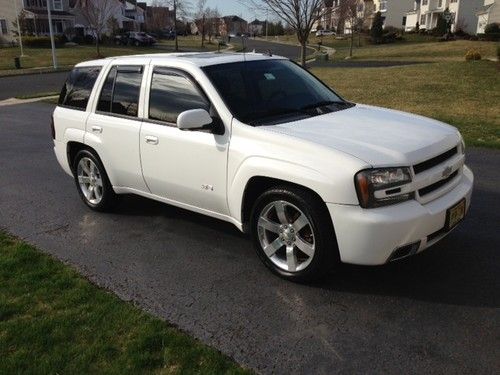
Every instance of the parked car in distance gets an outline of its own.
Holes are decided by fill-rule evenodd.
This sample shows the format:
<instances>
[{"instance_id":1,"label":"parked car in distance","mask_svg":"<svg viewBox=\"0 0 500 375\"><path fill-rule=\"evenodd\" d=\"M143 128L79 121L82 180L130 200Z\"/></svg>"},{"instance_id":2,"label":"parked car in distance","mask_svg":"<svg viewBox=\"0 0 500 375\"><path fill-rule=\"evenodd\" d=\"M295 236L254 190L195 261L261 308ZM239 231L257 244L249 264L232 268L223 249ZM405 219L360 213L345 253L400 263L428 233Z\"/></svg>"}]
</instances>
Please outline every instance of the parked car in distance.
<instances>
[{"instance_id":1,"label":"parked car in distance","mask_svg":"<svg viewBox=\"0 0 500 375\"><path fill-rule=\"evenodd\" d=\"M156 43L157 42L155 38L151 36L144 32L136 32L130 31L123 34L115 36L114 41L115 39L115 44L120 45L148 46Z\"/></svg>"},{"instance_id":2,"label":"parked car in distance","mask_svg":"<svg viewBox=\"0 0 500 375\"><path fill-rule=\"evenodd\" d=\"M316 33L316 35L317 37L326 36L336 35L336 33L330 30L318 30Z\"/></svg>"},{"instance_id":3,"label":"parked car in distance","mask_svg":"<svg viewBox=\"0 0 500 375\"><path fill-rule=\"evenodd\" d=\"M170 40L174 40L176 36L176 34L175 30L162 30L160 34L160 38Z\"/></svg>"},{"instance_id":4,"label":"parked car in distance","mask_svg":"<svg viewBox=\"0 0 500 375\"><path fill-rule=\"evenodd\" d=\"M70 73L53 114L52 131L55 154L64 171L73 177L80 197L89 208L99 211L112 209L118 194L136 194L229 222L251 236L258 255L266 266L278 275L291 280L309 280L325 274L341 262L365 265L379 265L416 254L438 242L462 221L470 205L474 174L465 164L465 144L457 129L441 122L420 116L346 101L306 70L285 58L260 54L177 53L110 58L79 63Z\"/></svg>"}]
</instances>

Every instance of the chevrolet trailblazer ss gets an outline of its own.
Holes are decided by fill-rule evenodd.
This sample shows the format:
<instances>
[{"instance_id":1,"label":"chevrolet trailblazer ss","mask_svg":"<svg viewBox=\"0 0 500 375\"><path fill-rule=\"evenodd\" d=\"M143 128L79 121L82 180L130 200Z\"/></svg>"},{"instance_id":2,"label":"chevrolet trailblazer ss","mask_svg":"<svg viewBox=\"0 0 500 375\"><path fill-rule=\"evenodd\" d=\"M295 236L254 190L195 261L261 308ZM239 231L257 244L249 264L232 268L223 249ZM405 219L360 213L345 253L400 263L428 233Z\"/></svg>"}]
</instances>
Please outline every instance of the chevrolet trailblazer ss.
<instances>
[{"instance_id":1,"label":"chevrolet trailblazer ss","mask_svg":"<svg viewBox=\"0 0 500 375\"><path fill-rule=\"evenodd\" d=\"M407 113L347 102L307 71L285 58L254 54L185 53L145 55L104 59L78 64L70 74L53 115L52 127L56 156L63 169L74 178L80 196L89 208L100 211L111 208L118 194L136 194L230 222L251 235L259 257L275 273L292 280L304 280L317 277L341 262L368 265L378 265L418 253L442 239L463 219L469 207L474 175L464 163L465 144L456 128L437 121Z\"/></svg>"}]
</instances>

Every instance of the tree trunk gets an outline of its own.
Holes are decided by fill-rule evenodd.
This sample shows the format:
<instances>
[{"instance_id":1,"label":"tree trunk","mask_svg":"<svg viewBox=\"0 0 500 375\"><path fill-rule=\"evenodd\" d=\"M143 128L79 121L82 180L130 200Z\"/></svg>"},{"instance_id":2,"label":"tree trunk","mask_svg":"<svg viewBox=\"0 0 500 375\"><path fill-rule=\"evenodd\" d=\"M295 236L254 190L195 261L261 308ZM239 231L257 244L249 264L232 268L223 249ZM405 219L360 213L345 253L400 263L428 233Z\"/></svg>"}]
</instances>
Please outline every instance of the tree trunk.
<instances>
[{"instance_id":1,"label":"tree trunk","mask_svg":"<svg viewBox=\"0 0 500 375\"><path fill-rule=\"evenodd\" d=\"M306 63L307 47L307 37L303 38L299 36L299 40L301 47L301 65L304 67L306 67Z\"/></svg>"},{"instance_id":2,"label":"tree trunk","mask_svg":"<svg viewBox=\"0 0 500 375\"><path fill-rule=\"evenodd\" d=\"M201 46L203 49L204 45L205 31L205 16L203 13L202 22L202 31Z\"/></svg>"},{"instance_id":3,"label":"tree trunk","mask_svg":"<svg viewBox=\"0 0 500 375\"><path fill-rule=\"evenodd\" d=\"M175 46L175 52L179 52L178 39L176 25L176 18L177 4L175 0L174 0L173 7L174 24Z\"/></svg>"},{"instance_id":4,"label":"tree trunk","mask_svg":"<svg viewBox=\"0 0 500 375\"><path fill-rule=\"evenodd\" d=\"M101 57L100 51L99 38L98 33L96 33L96 47L97 57Z\"/></svg>"},{"instance_id":5,"label":"tree trunk","mask_svg":"<svg viewBox=\"0 0 500 375\"><path fill-rule=\"evenodd\" d=\"M353 52L354 36L354 31L352 27L351 26L351 31L350 46L349 57L352 57L353 56Z\"/></svg>"}]
</instances>

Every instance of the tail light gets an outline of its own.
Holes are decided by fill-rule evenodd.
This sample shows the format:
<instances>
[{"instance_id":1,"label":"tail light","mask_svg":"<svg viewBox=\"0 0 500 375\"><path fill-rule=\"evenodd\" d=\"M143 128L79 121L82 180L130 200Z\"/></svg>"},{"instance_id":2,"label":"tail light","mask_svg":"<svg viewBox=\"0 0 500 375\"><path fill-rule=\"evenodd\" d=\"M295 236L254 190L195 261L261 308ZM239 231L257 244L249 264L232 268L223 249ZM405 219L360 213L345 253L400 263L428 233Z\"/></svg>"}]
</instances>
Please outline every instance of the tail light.
<instances>
[{"instance_id":1,"label":"tail light","mask_svg":"<svg viewBox=\"0 0 500 375\"><path fill-rule=\"evenodd\" d=\"M51 119L51 129L52 139L54 140L56 139L55 128L54 121L54 117L52 114Z\"/></svg>"}]
</instances>

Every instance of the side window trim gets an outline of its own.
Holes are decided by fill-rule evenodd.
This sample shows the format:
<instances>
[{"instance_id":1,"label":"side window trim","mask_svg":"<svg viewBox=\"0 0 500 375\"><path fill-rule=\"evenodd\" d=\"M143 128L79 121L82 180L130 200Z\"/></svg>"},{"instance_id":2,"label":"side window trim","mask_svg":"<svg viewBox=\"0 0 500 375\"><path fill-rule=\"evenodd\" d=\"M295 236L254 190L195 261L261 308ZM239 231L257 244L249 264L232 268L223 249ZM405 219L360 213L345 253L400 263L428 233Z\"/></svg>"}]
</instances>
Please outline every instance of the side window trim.
<instances>
[{"instance_id":1,"label":"side window trim","mask_svg":"<svg viewBox=\"0 0 500 375\"><path fill-rule=\"evenodd\" d=\"M193 76L188 72L182 69L176 67L160 66L152 66L150 75L149 80L148 91L147 95L148 99L147 106L147 111L143 117L143 121L160 125L172 127L177 127L176 123L172 122L154 119L149 118L150 112L150 102L151 98L152 86L154 74L175 75L182 77L186 79L192 83L198 93L207 103L209 108L213 108L218 118L219 115L215 107L201 86Z\"/></svg>"}]
</instances>

